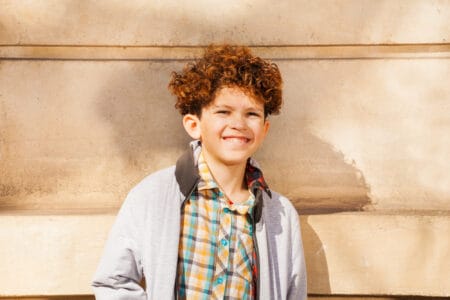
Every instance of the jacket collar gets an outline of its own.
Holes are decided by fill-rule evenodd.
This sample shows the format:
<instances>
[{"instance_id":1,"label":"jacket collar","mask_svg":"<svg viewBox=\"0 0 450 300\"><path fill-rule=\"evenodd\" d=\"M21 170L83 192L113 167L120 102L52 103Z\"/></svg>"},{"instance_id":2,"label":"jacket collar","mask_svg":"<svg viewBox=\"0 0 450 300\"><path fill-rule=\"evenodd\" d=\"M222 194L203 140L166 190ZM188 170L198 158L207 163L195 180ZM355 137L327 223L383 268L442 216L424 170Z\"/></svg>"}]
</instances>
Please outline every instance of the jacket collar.
<instances>
[{"instance_id":1,"label":"jacket collar","mask_svg":"<svg viewBox=\"0 0 450 300\"><path fill-rule=\"evenodd\" d=\"M175 175L177 182L184 197L183 202L191 194L199 181L200 177L197 165L198 154L200 153L200 145L196 146L195 143L199 141L192 141L190 145L189 149L183 153L176 163ZM198 148L198 151L195 150Z\"/></svg>"}]
</instances>

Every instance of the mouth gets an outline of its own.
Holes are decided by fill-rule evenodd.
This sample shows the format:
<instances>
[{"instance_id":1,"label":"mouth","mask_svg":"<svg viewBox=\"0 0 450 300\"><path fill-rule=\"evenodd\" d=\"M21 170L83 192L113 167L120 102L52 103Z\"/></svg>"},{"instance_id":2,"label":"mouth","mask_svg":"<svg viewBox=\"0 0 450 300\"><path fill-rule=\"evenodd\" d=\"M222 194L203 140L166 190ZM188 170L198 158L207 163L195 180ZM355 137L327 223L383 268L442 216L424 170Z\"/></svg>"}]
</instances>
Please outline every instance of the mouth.
<instances>
[{"instance_id":1,"label":"mouth","mask_svg":"<svg viewBox=\"0 0 450 300\"><path fill-rule=\"evenodd\" d=\"M249 138L242 136L224 136L222 139L226 141L238 144L245 144L249 142L250 140Z\"/></svg>"}]
</instances>

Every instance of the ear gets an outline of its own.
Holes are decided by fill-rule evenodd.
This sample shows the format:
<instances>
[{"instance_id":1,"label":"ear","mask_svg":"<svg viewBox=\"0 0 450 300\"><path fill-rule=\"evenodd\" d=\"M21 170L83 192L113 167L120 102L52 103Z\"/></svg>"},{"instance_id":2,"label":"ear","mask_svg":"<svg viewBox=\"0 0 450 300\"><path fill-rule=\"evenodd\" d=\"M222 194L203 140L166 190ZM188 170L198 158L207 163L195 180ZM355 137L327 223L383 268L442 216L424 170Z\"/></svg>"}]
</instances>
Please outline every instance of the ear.
<instances>
[{"instance_id":1,"label":"ear","mask_svg":"<svg viewBox=\"0 0 450 300\"><path fill-rule=\"evenodd\" d=\"M185 114L183 118L183 125L187 133L194 139L200 139L201 135L200 123L200 119L195 115L191 114Z\"/></svg>"}]
</instances>

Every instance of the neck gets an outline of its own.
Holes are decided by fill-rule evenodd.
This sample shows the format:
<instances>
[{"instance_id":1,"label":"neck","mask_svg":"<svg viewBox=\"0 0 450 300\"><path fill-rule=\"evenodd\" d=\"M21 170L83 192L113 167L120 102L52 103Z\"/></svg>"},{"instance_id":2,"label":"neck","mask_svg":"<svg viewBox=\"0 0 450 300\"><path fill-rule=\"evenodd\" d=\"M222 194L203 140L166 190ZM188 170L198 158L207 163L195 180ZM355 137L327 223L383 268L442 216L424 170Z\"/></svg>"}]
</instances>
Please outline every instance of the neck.
<instances>
[{"instance_id":1,"label":"neck","mask_svg":"<svg viewBox=\"0 0 450 300\"><path fill-rule=\"evenodd\" d=\"M215 180L221 189L225 194L229 200L237 203L246 201L248 198L248 191L244 179L246 167L246 163L234 165L226 165L222 163L217 162L209 157L207 153L203 153L205 160L208 165L209 169Z\"/></svg>"}]
</instances>

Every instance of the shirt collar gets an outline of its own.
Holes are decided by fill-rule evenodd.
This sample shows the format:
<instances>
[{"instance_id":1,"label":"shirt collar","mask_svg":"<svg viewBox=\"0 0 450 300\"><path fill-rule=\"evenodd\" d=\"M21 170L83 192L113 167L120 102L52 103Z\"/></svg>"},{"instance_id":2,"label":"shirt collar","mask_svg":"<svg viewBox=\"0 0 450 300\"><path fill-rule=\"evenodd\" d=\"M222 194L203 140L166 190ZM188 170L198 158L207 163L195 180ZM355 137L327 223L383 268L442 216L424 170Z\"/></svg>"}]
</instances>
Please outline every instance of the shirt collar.
<instances>
[{"instance_id":1,"label":"shirt collar","mask_svg":"<svg viewBox=\"0 0 450 300\"><path fill-rule=\"evenodd\" d=\"M271 197L271 193L269 188L265 180L264 179L262 171L258 168L256 164L252 164L253 160L253 159L249 158L247 162L245 175L248 188L252 191L253 194L255 194L255 189L261 189L259 190L266 192Z\"/></svg>"},{"instance_id":2,"label":"shirt collar","mask_svg":"<svg viewBox=\"0 0 450 300\"><path fill-rule=\"evenodd\" d=\"M198 160L198 166L200 178L200 180L198 184L198 190L203 190L219 188L211 173L207 164L205 160L202 151L199 155Z\"/></svg>"}]
</instances>

